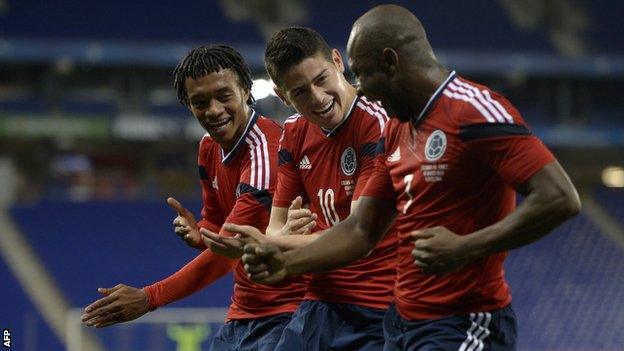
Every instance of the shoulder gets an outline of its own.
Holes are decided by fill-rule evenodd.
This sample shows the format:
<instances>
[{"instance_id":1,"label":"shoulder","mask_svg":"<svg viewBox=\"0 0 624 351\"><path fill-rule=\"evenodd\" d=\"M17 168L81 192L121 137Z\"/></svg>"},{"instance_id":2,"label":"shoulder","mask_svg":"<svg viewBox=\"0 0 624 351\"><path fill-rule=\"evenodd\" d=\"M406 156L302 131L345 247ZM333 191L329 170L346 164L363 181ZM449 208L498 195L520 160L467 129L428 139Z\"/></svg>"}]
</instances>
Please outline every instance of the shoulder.
<instances>
[{"instance_id":1,"label":"shoulder","mask_svg":"<svg viewBox=\"0 0 624 351\"><path fill-rule=\"evenodd\" d=\"M307 119L300 114L296 113L287 118L284 122L284 136L290 139L296 137L301 134L305 134L309 123Z\"/></svg>"},{"instance_id":2,"label":"shoulder","mask_svg":"<svg viewBox=\"0 0 624 351\"><path fill-rule=\"evenodd\" d=\"M216 143L207 132L201 139L199 142L199 152L200 156L209 154L212 150L214 146Z\"/></svg>"},{"instance_id":3,"label":"shoulder","mask_svg":"<svg viewBox=\"0 0 624 351\"><path fill-rule=\"evenodd\" d=\"M366 125L378 125L380 129L380 132L382 132L389 121L388 115L384 108L377 102L369 101L364 95L358 98L358 99L354 107L354 114L362 121L360 122Z\"/></svg>"},{"instance_id":4,"label":"shoulder","mask_svg":"<svg viewBox=\"0 0 624 351\"><path fill-rule=\"evenodd\" d=\"M254 127L251 129L250 133L255 131L255 133L260 133L271 136L271 138L279 137L281 134L283 129L277 122L267 117L263 116L259 116Z\"/></svg>"},{"instance_id":5,"label":"shoulder","mask_svg":"<svg viewBox=\"0 0 624 351\"><path fill-rule=\"evenodd\" d=\"M510 102L500 94L481 84L475 83L460 77L455 77L447 86L442 93L448 104L447 110L452 116L455 122L461 126L475 124L511 124L524 125L524 122L520 114Z\"/></svg>"}]
</instances>

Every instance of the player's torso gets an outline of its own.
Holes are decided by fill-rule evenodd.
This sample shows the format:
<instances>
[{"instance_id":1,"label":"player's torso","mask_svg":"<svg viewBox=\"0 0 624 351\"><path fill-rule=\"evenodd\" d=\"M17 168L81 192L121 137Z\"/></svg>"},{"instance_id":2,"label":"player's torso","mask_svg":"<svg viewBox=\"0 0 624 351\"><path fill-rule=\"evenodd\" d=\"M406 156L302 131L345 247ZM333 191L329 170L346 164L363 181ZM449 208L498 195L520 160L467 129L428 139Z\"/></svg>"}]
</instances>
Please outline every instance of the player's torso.
<instances>
[{"instance_id":1,"label":"player's torso","mask_svg":"<svg viewBox=\"0 0 624 351\"><path fill-rule=\"evenodd\" d=\"M299 169L311 210L319 215L318 225L320 230L334 225L343 220L349 215L352 198L359 172L360 161L356 151L359 147L358 135L348 125L333 138L327 137L316 125L308 124L306 137L301 139L301 146L295 157L299 165Z\"/></svg>"},{"instance_id":2,"label":"player's torso","mask_svg":"<svg viewBox=\"0 0 624 351\"><path fill-rule=\"evenodd\" d=\"M411 318L431 318L426 313L445 315L457 305L470 308L474 305L482 306L488 299L489 292L505 297L508 292L502 276L502 262L504 254L495 255L471 263L455 272L441 276L423 274L413 264L411 253L414 243L409 233L414 230L443 226L460 235L465 235L492 224L504 217L512 206L513 192L491 168L478 160L460 135L461 122L456 119L457 103L441 96L432 107L428 115L415 128L411 122L401 123L395 120L388 124L385 162L392 180L396 198L397 222L400 235L398 252L397 283L395 294L400 311L410 310L415 311ZM447 306L448 310L440 309L436 311L432 306Z\"/></svg>"},{"instance_id":3,"label":"player's torso","mask_svg":"<svg viewBox=\"0 0 624 351\"><path fill-rule=\"evenodd\" d=\"M285 136L296 139L295 146L291 151L294 162L298 164L299 172L311 210L319 216L316 230L322 230L335 225L349 216L354 193L357 183L366 181L359 178L366 166L368 173L372 172L375 146L387 121L387 117L370 113L364 110L365 107L381 108L365 101L350 115L349 119L329 136L317 126L303 120L298 121L298 133ZM315 275L311 281L306 298L345 303L351 303L376 308L386 308L391 299L396 261L396 248L397 236L393 231L367 257L357 261L347 267ZM371 129L377 130L375 136L371 138Z\"/></svg>"}]
</instances>

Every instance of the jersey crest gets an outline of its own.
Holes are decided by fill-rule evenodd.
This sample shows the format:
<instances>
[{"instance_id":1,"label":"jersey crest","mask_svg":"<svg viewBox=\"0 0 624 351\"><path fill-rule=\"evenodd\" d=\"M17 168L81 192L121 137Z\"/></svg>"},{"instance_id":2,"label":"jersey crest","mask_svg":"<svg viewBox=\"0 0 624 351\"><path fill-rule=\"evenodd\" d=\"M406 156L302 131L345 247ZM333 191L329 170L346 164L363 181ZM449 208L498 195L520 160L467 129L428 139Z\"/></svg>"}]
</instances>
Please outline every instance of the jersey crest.
<instances>
[{"instance_id":1,"label":"jersey crest","mask_svg":"<svg viewBox=\"0 0 624 351\"><path fill-rule=\"evenodd\" d=\"M343 151L341 158L341 168L343 173L347 176L352 176L356 172L357 166L357 161L354 148L353 147L349 147Z\"/></svg>"},{"instance_id":2,"label":"jersey crest","mask_svg":"<svg viewBox=\"0 0 624 351\"><path fill-rule=\"evenodd\" d=\"M425 145L425 158L429 161L433 162L438 160L443 156L446 149L447 143L447 139L445 133L441 130L437 129L428 138Z\"/></svg>"}]
</instances>

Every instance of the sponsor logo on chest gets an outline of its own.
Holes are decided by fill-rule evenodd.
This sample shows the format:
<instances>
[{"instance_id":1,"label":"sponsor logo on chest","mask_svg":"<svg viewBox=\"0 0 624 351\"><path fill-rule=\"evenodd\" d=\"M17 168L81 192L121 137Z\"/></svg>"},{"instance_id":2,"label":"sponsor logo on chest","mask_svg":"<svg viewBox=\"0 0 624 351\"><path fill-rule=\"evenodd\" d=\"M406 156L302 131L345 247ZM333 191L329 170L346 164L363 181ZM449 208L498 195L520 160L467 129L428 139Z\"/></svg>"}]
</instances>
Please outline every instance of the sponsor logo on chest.
<instances>
[{"instance_id":1,"label":"sponsor logo on chest","mask_svg":"<svg viewBox=\"0 0 624 351\"><path fill-rule=\"evenodd\" d=\"M310 170L312 167L311 163L307 155L304 155L299 164L299 168L303 170Z\"/></svg>"}]
</instances>

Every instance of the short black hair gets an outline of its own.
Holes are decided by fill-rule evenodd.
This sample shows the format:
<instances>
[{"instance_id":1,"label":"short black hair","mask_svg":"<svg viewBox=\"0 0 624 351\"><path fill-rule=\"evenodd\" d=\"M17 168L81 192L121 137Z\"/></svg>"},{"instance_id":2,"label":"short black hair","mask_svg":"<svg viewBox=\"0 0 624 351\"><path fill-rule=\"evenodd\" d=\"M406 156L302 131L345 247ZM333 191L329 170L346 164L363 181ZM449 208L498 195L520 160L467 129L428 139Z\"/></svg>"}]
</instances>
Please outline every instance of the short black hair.
<instances>
[{"instance_id":1,"label":"short black hair","mask_svg":"<svg viewBox=\"0 0 624 351\"><path fill-rule=\"evenodd\" d=\"M226 45L211 45L209 46L201 46L192 50L179 62L174 71L174 87L177 92L178 101L184 105L189 105L188 96L186 91L185 82L187 78L197 79L209 74L217 72L223 69L230 69L237 74L241 86L250 93L247 103L250 107L256 102L251 93L251 88L253 83L250 69L247 63L238 51L231 47Z\"/></svg>"},{"instance_id":2,"label":"short black hair","mask_svg":"<svg viewBox=\"0 0 624 351\"><path fill-rule=\"evenodd\" d=\"M281 85L281 75L291 68L306 59L320 53L326 60L331 62L332 58L332 50L319 33L312 29L301 27L290 27L276 32L267 43L265 54L265 66L269 75L276 85Z\"/></svg>"}]
</instances>

